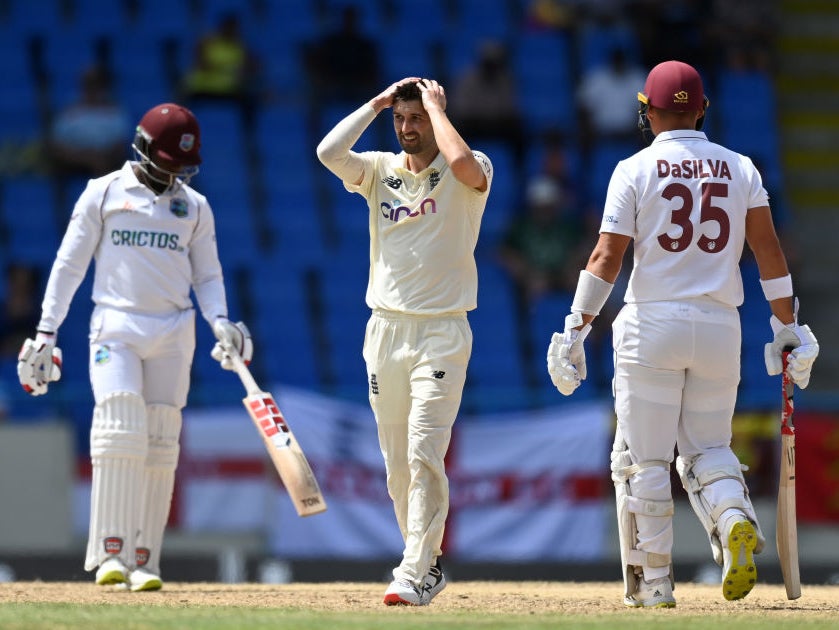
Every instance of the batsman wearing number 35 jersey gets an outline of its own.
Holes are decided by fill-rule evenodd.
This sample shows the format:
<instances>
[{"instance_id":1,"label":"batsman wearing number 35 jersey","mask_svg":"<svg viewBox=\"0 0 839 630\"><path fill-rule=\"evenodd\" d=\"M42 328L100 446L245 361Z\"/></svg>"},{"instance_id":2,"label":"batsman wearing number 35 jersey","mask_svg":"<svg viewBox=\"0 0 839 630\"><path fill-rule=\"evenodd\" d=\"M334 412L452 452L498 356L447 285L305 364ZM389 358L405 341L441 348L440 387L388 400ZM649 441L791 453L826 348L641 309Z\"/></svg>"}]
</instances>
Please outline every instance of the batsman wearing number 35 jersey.
<instances>
[{"instance_id":1,"label":"batsman wearing number 35 jersey","mask_svg":"<svg viewBox=\"0 0 839 630\"><path fill-rule=\"evenodd\" d=\"M772 313L770 323L774 337L764 348L768 374L780 374L784 347L790 347L788 374L799 387L806 387L819 346L808 326L798 324L792 280L773 225L767 194L752 160L708 140L701 130L708 102L700 75L690 64L668 60L650 70L640 100L639 127L655 136L650 146L618 163L610 180L598 240L579 281L563 333L554 332L546 358L551 379L561 393L569 396L586 376L584 340L611 291L630 241L634 241L633 264L622 309L613 322L614 372L613 386L617 427L610 463L615 488L626 605L633 607L673 607L672 530L673 505L669 471L677 446L676 468L694 510L708 534L715 561L722 566L722 594L727 601L744 598L755 585L757 574L753 556L765 545L738 459L730 447L732 419L740 375L741 326L737 308L745 298L738 264L746 241L754 254L760 273L760 282Z\"/></svg>"},{"instance_id":2,"label":"batsman wearing number 35 jersey","mask_svg":"<svg viewBox=\"0 0 839 630\"><path fill-rule=\"evenodd\" d=\"M193 112L172 102L152 107L139 122L133 144L136 161L127 161L121 169L90 181L76 203L49 277L36 337L25 341L19 356L18 375L23 388L32 395L46 394L50 382L60 379L62 354L56 345L57 333L67 314L74 295L95 257L92 299L95 305L90 324L89 372L95 402L90 437L92 469L91 509L85 570L96 570L96 583L143 591L161 589L160 558L165 526L168 519L179 452L179 439L195 344L195 311L189 293L194 289L202 314L220 338L231 339L246 362L252 356L251 338L244 324L229 322L221 265L217 254L213 213L206 198L187 184L200 167L200 130ZM227 370L235 366L218 343L210 353Z\"/></svg>"},{"instance_id":3,"label":"batsman wearing number 35 jersey","mask_svg":"<svg viewBox=\"0 0 839 630\"><path fill-rule=\"evenodd\" d=\"M406 78L392 85L337 124L316 148L320 161L343 181L346 189L364 195L369 207L370 265L366 302L372 310L363 346L369 384L369 399L377 422L380 446L386 465L387 485L405 546L401 564L393 572L393 580L385 593L385 604L427 605L447 584L439 560L450 496L443 462L459 407L472 345L472 333L465 313L477 307L477 273L474 251L492 179L492 164L484 154L470 149L447 118L444 88L431 79ZM350 150L379 112L392 107L395 133L403 153L375 152L356 153Z\"/></svg>"}]
</instances>

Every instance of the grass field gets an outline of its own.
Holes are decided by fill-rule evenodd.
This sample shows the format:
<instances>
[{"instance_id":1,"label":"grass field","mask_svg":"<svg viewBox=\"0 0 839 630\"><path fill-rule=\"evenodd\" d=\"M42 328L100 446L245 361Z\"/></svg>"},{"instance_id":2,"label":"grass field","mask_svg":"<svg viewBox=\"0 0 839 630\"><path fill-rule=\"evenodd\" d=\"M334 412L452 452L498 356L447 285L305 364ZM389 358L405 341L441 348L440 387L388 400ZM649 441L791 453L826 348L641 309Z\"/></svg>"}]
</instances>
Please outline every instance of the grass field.
<instances>
[{"instance_id":1,"label":"grass field","mask_svg":"<svg viewBox=\"0 0 839 630\"><path fill-rule=\"evenodd\" d=\"M0 584L0 627L4 630L56 629L111 630L205 630L268 628L325 630L397 628L407 630L419 628L448 629L530 629L565 628L630 629L669 628L709 630L724 628L773 630L777 628L839 628L839 586L803 586L801 599L788 601L782 586L758 584L746 600L725 602L718 586L678 583L675 594L678 603L675 609L649 610L627 609L622 603L620 583L520 582L454 582L427 607L388 607L380 603L385 584L346 583L266 585L257 584L167 583L163 592L130 593L83 583L16 582Z\"/></svg>"}]
</instances>

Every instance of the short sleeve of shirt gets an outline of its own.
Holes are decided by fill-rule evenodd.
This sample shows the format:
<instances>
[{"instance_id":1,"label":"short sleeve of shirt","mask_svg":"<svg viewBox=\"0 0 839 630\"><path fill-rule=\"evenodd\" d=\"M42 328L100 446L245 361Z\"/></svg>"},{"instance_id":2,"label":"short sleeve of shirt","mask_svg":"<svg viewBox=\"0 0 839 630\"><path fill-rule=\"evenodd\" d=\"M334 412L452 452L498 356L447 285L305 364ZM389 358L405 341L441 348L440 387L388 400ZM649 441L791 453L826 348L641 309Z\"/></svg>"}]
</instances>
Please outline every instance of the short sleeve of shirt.
<instances>
[{"instance_id":1,"label":"short sleeve of shirt","mask_svg":"<svg viewBox=\"0 0 839 630\"><path fill-rule=\"evenodd\" d=\"M637 193L628 161L624 160L618 163L610 179L607 191L606 201L600 227L600 232L614 233L633 237L635 233L635 224L637 201Z\"/></svg>"}]
</instances>

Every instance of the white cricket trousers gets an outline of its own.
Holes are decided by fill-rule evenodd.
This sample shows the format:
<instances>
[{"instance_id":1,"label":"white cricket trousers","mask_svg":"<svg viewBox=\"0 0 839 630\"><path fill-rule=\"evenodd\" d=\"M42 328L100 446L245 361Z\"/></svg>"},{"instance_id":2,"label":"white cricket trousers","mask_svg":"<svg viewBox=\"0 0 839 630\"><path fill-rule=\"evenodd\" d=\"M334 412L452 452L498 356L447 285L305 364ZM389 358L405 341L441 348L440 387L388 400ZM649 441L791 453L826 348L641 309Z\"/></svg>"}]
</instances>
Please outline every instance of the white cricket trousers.
<instances>
[{"instance_id":1,"label":"white cricket trousers","mask_svg":"<svg viewBox=\"0 0 839 630\"><path fill-rule=\"evenodd\" d=\"M613 323L613 344L615 352L615 371L613 385L618 430L629 451L632 463L674 462L674 444L683 458L698 455L713 449L730 449L732 419L740 376L741 327L738 310L705 297L677 302L656 302L625 305ZM672 519L638 514L635 519L638 530L638 548L647 552L670 554L673 542ZM637 473L629 480L632 496L655 501L671 500L670 476L665 467L652 466Z\"/></svg>"},{"instance_id":2,"label":"white cricket trousers","mask_svg":"<svg viewBox=\"0 0 839 630\"><path fill-rule=\"evenodd\" d=\"M91 318L90 341L90 378L95 400L97 404L110 394L117 392L135 393L143 398L146 404L165 404L181 409L186 405L195 346L195 311L191 309L164 315L145 315L97 306Z\"/></svg>"},{"instance_id":3,"label":"white cricket trousers","mask_svg":"<svg viewBox=\"0 0 839 630\"><path fill-rule=\"evenodd\" d=\"M444 464L453 425L459 410L472 346L472 333L465 313L429 317L407 315L375 310L367 324L363 353L367 368L369 400L377 422L379 441L386 468L388 492L393 502L397 523L405 544L403 559L392 575L420 584L441 550L449 502L449 489Z\"/></svg>"}]
</instances>

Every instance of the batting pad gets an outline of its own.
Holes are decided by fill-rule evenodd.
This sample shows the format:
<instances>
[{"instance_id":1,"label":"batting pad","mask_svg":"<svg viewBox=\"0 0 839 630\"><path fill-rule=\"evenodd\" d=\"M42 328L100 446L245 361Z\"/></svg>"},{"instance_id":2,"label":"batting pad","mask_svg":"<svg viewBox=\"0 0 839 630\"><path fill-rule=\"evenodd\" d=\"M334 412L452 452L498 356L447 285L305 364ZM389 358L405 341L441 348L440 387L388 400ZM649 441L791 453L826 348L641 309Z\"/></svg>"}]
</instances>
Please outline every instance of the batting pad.
<instances>
[{"instance_id":1,"label":"batting pad","mask_svg":"<svg viewBox=\"0 0 839 630\"><path fill-rule=\"evenodd\" d=\"M137 550L136 564L145 568L156 575L160 575L159 567L162 543L166 524L168 519L174 487L175 473L179 455L179 440L182 424L182 414L178 408L167 405L147 405L149 442L143 477L142 503L139 534L136 542Z\"/></svg>"},{"instance_id":2,"label":"batting pad","mask_svg":"<svg viewBox=\"0 0 839 630\"><path fill-rule=\"evenodd\" d=\"M147 424L145 403L140 396L132 393L121 392L110 395L94 408L90 442L92 470L91 509L85 570L92 571L108 557L119 556L128 567L133 566L135 554L135 536L139 526L140 504L138 498L142 489L142 472L147 453Z\"/></svg>"}]
</instances>

